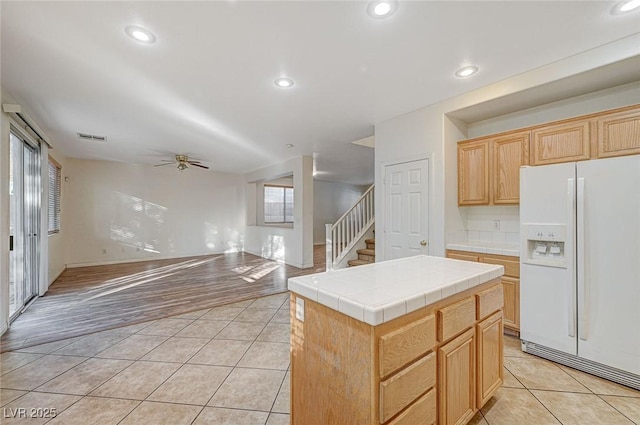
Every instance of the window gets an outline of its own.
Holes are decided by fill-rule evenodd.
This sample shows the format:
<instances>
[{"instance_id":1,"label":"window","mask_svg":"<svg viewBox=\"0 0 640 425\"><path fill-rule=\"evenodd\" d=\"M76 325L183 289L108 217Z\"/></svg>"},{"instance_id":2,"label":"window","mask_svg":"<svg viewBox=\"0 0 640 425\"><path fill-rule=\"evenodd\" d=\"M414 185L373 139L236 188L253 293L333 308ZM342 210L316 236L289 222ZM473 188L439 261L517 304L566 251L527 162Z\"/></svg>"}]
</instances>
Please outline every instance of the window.
<instances>
[{"instance_id":1,"label":"window","mask_svg":"<svg viewBox=\"0 0 640 425\"><path fill-rule=\"evenodd\" d=\"M60 232L61 189L61 166L53 158L49 157L48 172L49 177L48 182L49 193L48 194L48 235Z\"/></svg>"},{"instance_id":2,"label":"window","mask_svg":"<svg viewBox=\"0 0 640 425\"><path fill-rule=\"evenodd\" d=\"M265 185L264 188L264 223L293 223L294 192L292 187Z\"/></svg>"}]
</instances>

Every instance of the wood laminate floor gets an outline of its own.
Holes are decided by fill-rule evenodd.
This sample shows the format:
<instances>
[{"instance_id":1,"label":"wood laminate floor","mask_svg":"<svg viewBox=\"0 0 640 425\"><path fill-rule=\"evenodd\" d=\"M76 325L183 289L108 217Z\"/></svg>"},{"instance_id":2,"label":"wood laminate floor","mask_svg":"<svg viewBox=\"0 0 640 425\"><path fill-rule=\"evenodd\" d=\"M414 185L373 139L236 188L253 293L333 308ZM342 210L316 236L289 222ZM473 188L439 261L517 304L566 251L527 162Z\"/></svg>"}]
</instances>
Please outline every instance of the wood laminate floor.
<instances>
[{"instance_id":1,"label":"wood laminate floor","mask_svg":"<svg viewBox=\"0 0 640 425\"><path fill-rule=\"evenodd\" d=\"M27 311L12 323L11 327L0 339L0 352L8 351L120 327L159 319L258 297L285 292L289 277L324 271L324 246L316 246L314 252L314 268L300 269L246 253L237 253L100 266L67 269L51 286L46 295L36 300Z\"/></svg>"}]
</instances>

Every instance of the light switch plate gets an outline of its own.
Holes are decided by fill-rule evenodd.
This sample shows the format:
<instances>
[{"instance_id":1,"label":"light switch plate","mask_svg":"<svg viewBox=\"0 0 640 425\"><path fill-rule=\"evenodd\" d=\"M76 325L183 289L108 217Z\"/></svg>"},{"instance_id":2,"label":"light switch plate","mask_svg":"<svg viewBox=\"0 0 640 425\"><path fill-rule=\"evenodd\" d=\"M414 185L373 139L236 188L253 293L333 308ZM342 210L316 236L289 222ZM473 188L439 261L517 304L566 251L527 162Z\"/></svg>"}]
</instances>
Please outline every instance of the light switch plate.
<instances>
[{"instance_id":1,"label":"light switch plate","mask_svg":"<svg viewBox=\"0 0 640 425\"><path fill-rule=\"evenodd\" d=\"M296 319L301 321L304 322L304 299L298 298L300 297L296 297Z\"/></svg>"}]
</instances>

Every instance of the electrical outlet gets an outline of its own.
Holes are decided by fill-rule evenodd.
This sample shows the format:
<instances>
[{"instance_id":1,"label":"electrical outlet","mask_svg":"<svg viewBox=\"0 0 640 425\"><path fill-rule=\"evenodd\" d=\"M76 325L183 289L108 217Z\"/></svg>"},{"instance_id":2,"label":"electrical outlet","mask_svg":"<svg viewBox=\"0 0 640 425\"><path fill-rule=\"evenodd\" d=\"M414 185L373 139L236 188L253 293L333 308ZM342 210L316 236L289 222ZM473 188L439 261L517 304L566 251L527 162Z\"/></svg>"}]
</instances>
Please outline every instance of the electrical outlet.
<instances>
[{"instance_id":1,"label":"electrical outlet","mask_svg":"<svg viewBox=\"0 0 640 425\"><path fill-rule=\"evenodd\" d=\"M494 220L493 223L493 229L496 230L500 230L500 220Z\"/></svg>"},{"instance_id":2,"label":"electrical outlet","mask_svg":"<svg viewBox=\"0 0 640 425\"><path fill-rule=\"evenodd\" d=\"M107 250L103 248L102 251L102 253L103 255L107 254Z\"/></svg>"}]
</instances>

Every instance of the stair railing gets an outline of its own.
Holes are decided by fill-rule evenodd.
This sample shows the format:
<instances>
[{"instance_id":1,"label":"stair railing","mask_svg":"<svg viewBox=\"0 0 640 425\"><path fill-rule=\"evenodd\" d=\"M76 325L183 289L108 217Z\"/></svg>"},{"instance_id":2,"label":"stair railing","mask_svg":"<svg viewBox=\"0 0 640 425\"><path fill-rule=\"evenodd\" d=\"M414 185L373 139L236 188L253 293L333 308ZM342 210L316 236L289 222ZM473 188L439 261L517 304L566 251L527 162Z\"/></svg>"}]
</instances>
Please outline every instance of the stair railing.
<instances>
[{"instance_id":1,"label":"stair railing","mask_svg":"<svg viewBox=\"0 0 640 425\"><path fill-rule=\"evenodd\" d=\"M374 198L374 185L372 184L362 195L356 203L333 224L326 224L326 271L333 270L338 263L343 259L374 222L375 217Z\"/></svg>"}]
</instances>

